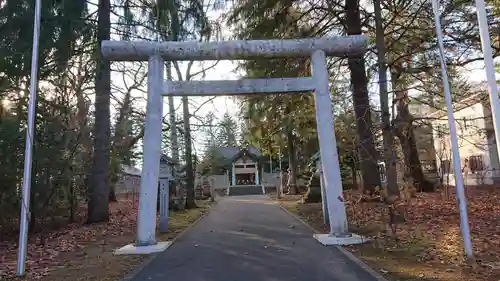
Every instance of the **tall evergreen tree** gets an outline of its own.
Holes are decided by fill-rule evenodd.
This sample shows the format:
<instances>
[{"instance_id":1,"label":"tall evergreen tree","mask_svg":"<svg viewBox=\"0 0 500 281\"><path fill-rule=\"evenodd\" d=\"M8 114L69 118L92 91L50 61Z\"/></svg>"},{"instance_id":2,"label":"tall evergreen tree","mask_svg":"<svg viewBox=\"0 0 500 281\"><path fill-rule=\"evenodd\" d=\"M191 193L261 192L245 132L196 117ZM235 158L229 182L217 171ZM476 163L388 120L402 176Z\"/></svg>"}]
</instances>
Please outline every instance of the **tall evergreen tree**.
<instances>
[{"instance_id":1,"label":"tall evergreen tree","mask_svg":"<svg viewBox=\"0 0 500 281\"><path fill-rule=\"evenodd\" d=\"M233 117L226 113L220 121L216 124L217 130L217 134L215 137L215 144L219 146L226 147L232 147L237 146L236 139L238 129L236 119L235 121Z\"/></svg>"},{"instance_id":2,"label":"tall evergreen tree","mask_svg":"<svg viewBox=\"0 0 500 281\"><path fill-rule=\"evenodd\" d=\"M99 57L96 72L95 93L95 115L94 146L93 161L91 179L89 187L88 216L88 222L98 222L108 220L109 213L108 204L110 185L109 179L110 151L110 145L111 125L110 121L111 115L110 109L111 89L111 66L109 60L103 58L100 51L102 40L110 40L111 24L110 19L111 5L110 0L99 0L98 11L97 42L96 49L96 53Z\"/></svg>"}]
</instances>

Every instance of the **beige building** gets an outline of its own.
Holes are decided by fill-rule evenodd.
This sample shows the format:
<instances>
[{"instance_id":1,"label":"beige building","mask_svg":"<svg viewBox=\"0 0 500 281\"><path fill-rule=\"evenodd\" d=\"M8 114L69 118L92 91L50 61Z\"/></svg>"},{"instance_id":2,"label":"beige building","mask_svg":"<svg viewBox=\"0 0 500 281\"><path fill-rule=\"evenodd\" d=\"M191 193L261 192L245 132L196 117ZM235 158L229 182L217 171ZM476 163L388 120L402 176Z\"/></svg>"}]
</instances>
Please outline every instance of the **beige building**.
<instances>
[{"instance_id":1,"label":"beige building","mask_svg":"<svg viewBox=\"0 0 500 281\"><path fill-rule=\"evenodd\" d=\"M424 105L416 105L410 104L410 111L414 118L415 119L413 123L414 127L414 135L417 147L419 153L419 157L424 173L428 179L432 181L436 179L437 171L437 162L436 151L434 145L434 139L432 119L427 118L435 112L435 108Z\"/></svg>"},{"instance_id":2,"label":"beige building","mask_svg":"<svg viewBox=\"0 0 500 281\"><path fill-rule=\"evenodd\" d=\"M488 96L486 93L477 93L454 104L454 114L458 140L461 168L466 185L493 184L494 180L498 177L499 163ZM450 135L447 115L445 110L439 110L429 115L428 119L431 120L433 131L434 146L438 171L444 182L454 184L454 170L452 166Z\"/></svg>"}]
</instances>

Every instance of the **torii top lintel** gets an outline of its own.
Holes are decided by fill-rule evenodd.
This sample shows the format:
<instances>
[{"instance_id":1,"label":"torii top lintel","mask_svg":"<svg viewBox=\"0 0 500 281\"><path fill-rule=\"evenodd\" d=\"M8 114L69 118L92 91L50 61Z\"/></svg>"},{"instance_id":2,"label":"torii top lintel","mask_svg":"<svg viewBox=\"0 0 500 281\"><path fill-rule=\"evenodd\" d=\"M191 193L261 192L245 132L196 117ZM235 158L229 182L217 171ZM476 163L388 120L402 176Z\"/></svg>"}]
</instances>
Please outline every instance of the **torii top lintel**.
<instances>
[{"instance_id":1,"label":"torii top lintel","mask_svg":"<svg viewBox=\"0 0 500 281\"><path fill-rule=\"evenodd\" d=\"M102 42L101 51L103 56L108 59L114 61L147 61L150 56L157 54L166 60L175 61L196 60L200 61L205 60L236 60L262 58L272 58L305 57L309 56L315 51L320 50L324 51L327 56L334 56L341 57L349 55L360 55L365 53L368 41L368 37L364 35L352 35L335 37L276 40L244 40L204 42L192 41L176 42L172 41L166 42L140 41L112 41L106 40Z\"/></svg>"}]
</instances>

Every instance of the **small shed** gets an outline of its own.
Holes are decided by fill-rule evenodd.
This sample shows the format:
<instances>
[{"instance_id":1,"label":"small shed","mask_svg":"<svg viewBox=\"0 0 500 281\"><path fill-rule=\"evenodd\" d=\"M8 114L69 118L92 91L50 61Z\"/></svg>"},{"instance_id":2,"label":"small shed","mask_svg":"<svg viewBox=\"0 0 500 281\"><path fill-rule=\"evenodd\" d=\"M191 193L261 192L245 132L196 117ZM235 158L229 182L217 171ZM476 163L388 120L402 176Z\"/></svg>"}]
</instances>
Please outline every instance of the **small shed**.
<instances>
[{"instance_id":1,"label":"small shed","mask_svg":"<svg viewBox=\"0 0 500 281\"><path fill-rule=\"evenodd\" d=\"M165 179L174 180L176 175L176 169L177 163L171 158L164 154L162 154L160 160L160 167L159 178L161 179Z\"/></svg>"},{"instance_id":2,"label":"small shed","mask_svg":"<svg viewBox=\"0 0 500 281\"><path fill-rule=\"evenodd\" d=\"M118 179L115 185L115 192L118 194L131 194L139 192L141 175L141 170L135 167L126 165L120 165L120 172L118 176Z\"/></svg>"},{"instance_id":3,"label":"small shed","mask_svg":"<svg viewBox=\"0 0 500 281\"><path fill-rule=\"evenodd\" d=\"M183 195L179 188L181 187L174 182L179 178L179 174L177 170L178 163L171 158L164 154L162 154L160 160L159 185L161 187L161 180L168 180L169 192L170 196L178 197Z\"/></svg>"}]
</instances>

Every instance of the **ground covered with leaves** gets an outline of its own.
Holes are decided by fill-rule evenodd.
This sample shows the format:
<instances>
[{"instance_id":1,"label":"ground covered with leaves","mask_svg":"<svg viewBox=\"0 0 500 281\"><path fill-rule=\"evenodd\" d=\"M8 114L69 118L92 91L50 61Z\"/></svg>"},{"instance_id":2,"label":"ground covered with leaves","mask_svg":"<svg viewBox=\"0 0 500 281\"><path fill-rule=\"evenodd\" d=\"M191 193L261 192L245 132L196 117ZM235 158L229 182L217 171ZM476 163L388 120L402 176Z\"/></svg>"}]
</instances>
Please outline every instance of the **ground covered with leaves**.
<instances>
[{"instance_id":1,"label":"ground covered with leaves","mask_svg":"<svg viewBox=\"0 0 500 281\"><path fill-rule=\"evenodd\" d=\"M0 241L0 280L33 280L52 281L69 280L73 281L86 280L96 280L103 281L120 280L145 260L148 256L113 256L113 250L134 241L135 237L138 201L125 199L110 205L110 223L87 225L80 223L71 224L61 229L48 233L38 234L30 236L29 240L27 268L27 275L23 278L15 277L17 250L17 237ZM168 233L158 234L158 240L163 241L171 240L202 216L210 207L210 202L197 201L199 208L170 213L170 228Z\"/></svg>"},{"instance_id":2,"label":"ground covered with leaves","mask_svg":"<svg viewBox=\"0 0 500 281\"><path fill-rule=\"evenodd\" d=\"M429 280L439 281L475 280L496 281L500 280L500 234L499 230L500 220L500 188L488 186L472 187L466 189L468 201L469 220L474 250L474 260L465 262L459 217L454 191L447 197L440 193L427 193L418 194L410 202L408 213L408 221L398 225L395 236L389 227L387 206L377 203L362 203L357 200L359 195L354 192L346 192L346 204L351 231L360 233L372 240L362 245L346 247L352 252L372 267L380 272L391 280ZM289 196L280 201L284 206L301 217L319 231L325 233L329 227L324 226L320 203L302 204L297 197Z\"/></svg>"}]
</instances>

